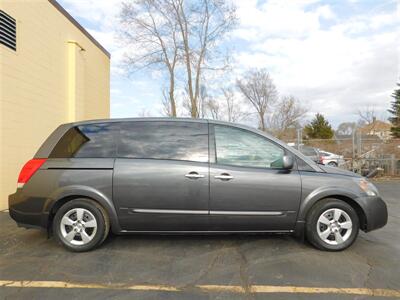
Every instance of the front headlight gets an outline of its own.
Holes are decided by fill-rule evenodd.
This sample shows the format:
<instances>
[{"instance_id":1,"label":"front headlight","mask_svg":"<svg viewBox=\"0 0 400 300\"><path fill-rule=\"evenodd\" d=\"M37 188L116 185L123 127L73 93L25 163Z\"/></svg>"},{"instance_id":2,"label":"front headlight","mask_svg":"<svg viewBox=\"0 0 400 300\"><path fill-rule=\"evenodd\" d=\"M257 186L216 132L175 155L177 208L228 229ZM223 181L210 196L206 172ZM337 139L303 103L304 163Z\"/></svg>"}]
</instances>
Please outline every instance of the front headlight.
<instances>
[{"instance_id":1,"label":"front headlight","mask_svg":"<svg viewBox=\"0 0 400 300\"><path fill-rule=\"evenodd\" d=\"M360 179L358 179L358 182L357 182L362 191L364 192L369 196L376 196L378 195L378 191L376 187L370 182L364 178Z\"/></svg>"}]
</instances>

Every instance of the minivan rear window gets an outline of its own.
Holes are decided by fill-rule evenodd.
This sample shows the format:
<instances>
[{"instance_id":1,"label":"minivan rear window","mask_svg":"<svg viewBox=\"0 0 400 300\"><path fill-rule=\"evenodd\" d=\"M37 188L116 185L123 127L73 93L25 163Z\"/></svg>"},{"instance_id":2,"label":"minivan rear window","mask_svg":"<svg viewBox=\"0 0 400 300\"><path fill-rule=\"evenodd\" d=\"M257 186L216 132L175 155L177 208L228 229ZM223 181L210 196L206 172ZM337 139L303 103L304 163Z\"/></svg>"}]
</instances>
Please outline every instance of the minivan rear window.
<instances>
[{"instance_id":1,"label":"minivan rear window","mask_svg":"<svg viewBox=\"0 0 400 300\"><path fill-rule=\"evenodd\" d=\"M68 130L56 145L48 157L53 158L104 158L115 157L116 151L116 144L115 140L116 134L115 127L110 123L100 123L98 124L90 124L77 126Z\"/></svg>"},{"instance_id":2,"label":"minivan rear window","mask_svg":"<svg viewBox=\"0 0 400 300\"><path fill-rule=\"evenodd\" d=\"M160 159L183 160L201 162L208 162L208 125L204 123L190 122L147 121L135 121L133 122L115 122L81 125L72 128L68 130L56 145L49 156L51 158L115 158Z\"/></svg>"}]
</instances>

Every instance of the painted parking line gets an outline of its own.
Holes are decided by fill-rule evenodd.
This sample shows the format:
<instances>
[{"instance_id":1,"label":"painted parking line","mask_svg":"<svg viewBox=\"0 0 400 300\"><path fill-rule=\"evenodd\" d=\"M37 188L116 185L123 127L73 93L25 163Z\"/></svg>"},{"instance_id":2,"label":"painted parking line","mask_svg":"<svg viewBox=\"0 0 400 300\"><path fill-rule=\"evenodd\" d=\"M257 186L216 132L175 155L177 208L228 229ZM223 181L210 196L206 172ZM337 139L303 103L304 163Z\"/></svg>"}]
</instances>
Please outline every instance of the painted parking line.
<instances>
[{"instance_id":1,"label":"painted parking line","mask_svg":"<svg viewBox=\"0 0 400 300\"><path fill-rule=\"evenodd\" d=\"M54 288L77 289L105 289L126 290L149 291L162 291L175 292L182 291L178 288L173 286L161 285L135 285L113 284L108 284L86 283L76 283L61 281L14 281L0 280L0 287L6 287L29 288Z\"/></svg>"},{"instance_id":2,"label":"painted parking line","mask_svg":"<svg viewBox=\"0 0 400 300\"><path fill-rule=\"evenodd\" d=\"M300 293L307 294L337 294L360 295L364 295L380 297L400 297L400 290L386 289L353 288L331 288L313 287L291 286L283 286L261 285L251 285L247 290L240 286L207 285L196 286L203 290L211 292L223 292L244 293L247 291L251 293L291 293L296 294Z\"/></svg>"},{"instance_id":3,"label":"painted parking line","mask_svg":"<svg viewBox=\"0 0 400 300\"><path fill-rule=\"evenodd\" d=\"M206 292L210 293L217 292L240 293L282 293L299 294L337 294L360 295L383 297L400 297L400 290L388 289L351 288L310 287L294 286L257 285L251 285L245 288L238 285L195 285L193 288L202 292ZM145 285L109 284L87 283L77 283L62 281L22 281L0 280L0 287L17 288L52 288L75 289L100 289L121 290L144 291L154 291L177 292L187 291L188 289L183 287L167 285Z\"/></svg>"}]
</instances>

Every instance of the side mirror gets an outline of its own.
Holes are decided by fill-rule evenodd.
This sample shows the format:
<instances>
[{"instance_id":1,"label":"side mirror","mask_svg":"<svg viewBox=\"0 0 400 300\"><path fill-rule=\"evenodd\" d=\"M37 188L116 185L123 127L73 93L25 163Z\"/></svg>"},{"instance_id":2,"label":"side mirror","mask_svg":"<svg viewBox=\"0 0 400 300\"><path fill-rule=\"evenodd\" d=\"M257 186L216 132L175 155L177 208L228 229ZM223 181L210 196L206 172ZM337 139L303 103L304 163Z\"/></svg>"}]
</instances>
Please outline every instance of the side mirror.
<instances>
[{"instance_id":1,"label":"side mirror","mask_svg":"<svg viewBox=\"0 0 400 300\"><path fill-rule=\"evenodd\" d=\"M294 159L292 155L284 155L282 159L283 163L283 168L288 170L293 168L294 164Z\"/></svg>"}]
</instances>

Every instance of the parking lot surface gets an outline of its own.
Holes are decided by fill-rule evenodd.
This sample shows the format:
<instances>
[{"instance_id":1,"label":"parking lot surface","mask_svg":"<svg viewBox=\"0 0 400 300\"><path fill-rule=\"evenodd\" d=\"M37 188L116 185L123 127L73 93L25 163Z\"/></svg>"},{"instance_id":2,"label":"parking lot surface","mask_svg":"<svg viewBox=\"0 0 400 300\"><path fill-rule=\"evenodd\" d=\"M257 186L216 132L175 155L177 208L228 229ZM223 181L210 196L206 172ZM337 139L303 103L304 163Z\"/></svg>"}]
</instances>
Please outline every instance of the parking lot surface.
<instances>
[{"instance_id":1,"label":"parking lot surface","mask_svg":"<svg viewBox=\"0 0 400 300\"><path fill-rule=\"evenodd\" d=\"M266 299L400 299L400 180L376 183L389 208L389 222L384 228L368 233L360 232L359 238L350 249L336 253L320 251L288 235L233 235L211 236L110 236L99 249L86 253L70 253L43 232L18 228L6 212L0 213L1 242L0 247L0 299Z\"/></svg>"}]
</instances>

